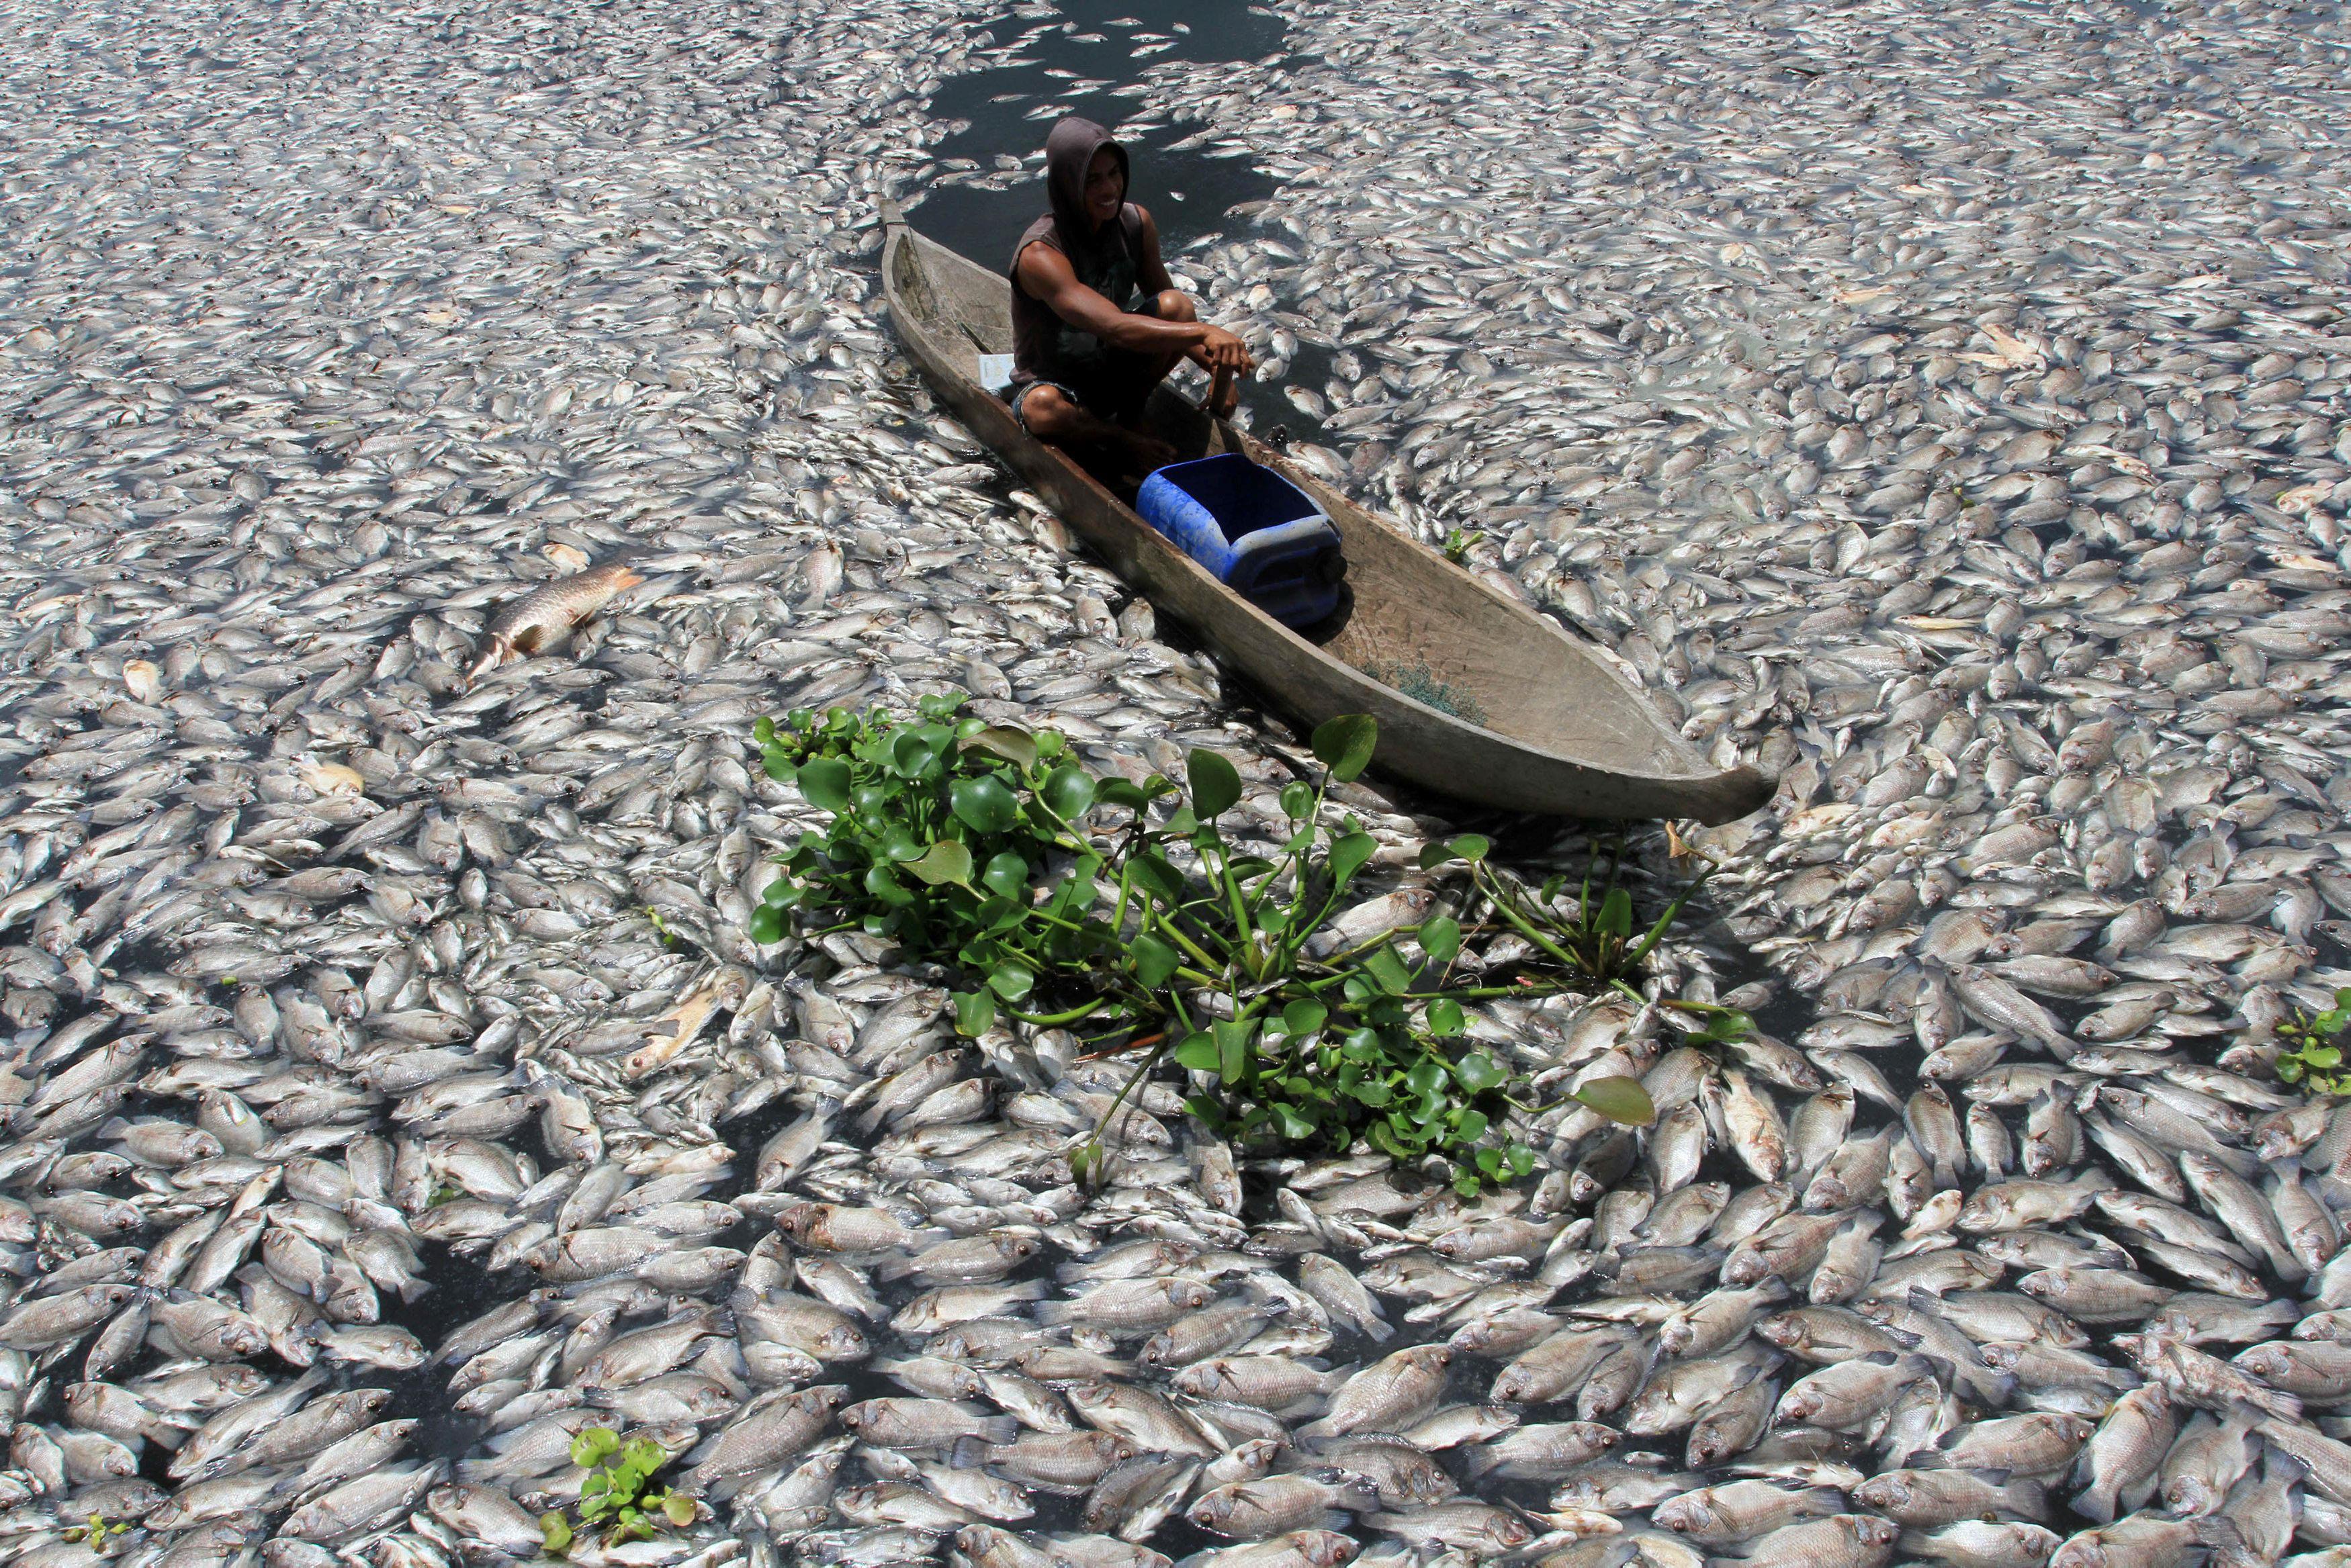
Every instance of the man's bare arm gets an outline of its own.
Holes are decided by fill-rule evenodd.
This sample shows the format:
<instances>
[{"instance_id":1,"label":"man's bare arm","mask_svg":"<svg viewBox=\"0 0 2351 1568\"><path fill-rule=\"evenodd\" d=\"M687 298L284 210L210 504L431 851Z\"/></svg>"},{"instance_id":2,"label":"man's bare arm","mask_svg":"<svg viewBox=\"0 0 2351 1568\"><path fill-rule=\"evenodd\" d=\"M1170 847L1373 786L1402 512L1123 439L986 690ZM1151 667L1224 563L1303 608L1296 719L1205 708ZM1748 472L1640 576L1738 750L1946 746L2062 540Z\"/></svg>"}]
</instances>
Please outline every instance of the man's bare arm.
<instances>
[{"instance_id":1,"label":"man's bare arm","mask_svg":"<svg viewBox=\"0 0 2351 1568\"><path fill-rule=\"evenodd\" d=\"M1094 335L1111 346L1141 353L1188 353L1210 342L1217 329L1196 322L1174 322L1121 310L1097 291L1080 282L1065 255L1050 245L1033 242L1022 251L1018 268L1020 286L1071 327Z\"/></svg>"},{"instance_id":2,"label":"man's bare arm","mask_svg":"<svg viewBox=\"0 0 2351 1568\"><path fill-rule=\"evenodd\" d=\"M1170 321L1118 309L1097 291L1079 282L1065 254L1049 245L1032 242L1020 254L1018 270L1020 286L1054 310L1061 319L1114 347L1142 353L1180 354L1211 369L1220 364L1246 376L1255 364L1244 343L1230 332L1207 323ZM1165 278L1163 263L1155 270Z\"/></svg>"}]
</instances>

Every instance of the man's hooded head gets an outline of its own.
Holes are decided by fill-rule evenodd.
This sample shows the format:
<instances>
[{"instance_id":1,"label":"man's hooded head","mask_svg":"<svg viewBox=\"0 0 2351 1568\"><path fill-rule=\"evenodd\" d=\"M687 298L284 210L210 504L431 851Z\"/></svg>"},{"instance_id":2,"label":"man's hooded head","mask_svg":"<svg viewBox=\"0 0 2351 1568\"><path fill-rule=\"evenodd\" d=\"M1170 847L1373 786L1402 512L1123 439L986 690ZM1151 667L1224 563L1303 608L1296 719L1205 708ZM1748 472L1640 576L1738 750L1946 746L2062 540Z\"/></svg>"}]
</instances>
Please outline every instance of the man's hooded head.
<instances>
[{"instance_id":1,"label":"man's hooded head","mask_svg":"<svg viewBox=\"0 0 2351 1568\"><path fill-rule=\"evenodd\" d=\"M1127 152L1105 128L1091 120L1073 116L1063 119L1053 127L1046 144L1046 178L1052 213L1065 254L1091 250L1120 233L1115 221L1098 228L1085 198L1088 173L1096 153L1107 148L1115 158L1122 201L1129 182Z\"/></svg>"}]
</instances>

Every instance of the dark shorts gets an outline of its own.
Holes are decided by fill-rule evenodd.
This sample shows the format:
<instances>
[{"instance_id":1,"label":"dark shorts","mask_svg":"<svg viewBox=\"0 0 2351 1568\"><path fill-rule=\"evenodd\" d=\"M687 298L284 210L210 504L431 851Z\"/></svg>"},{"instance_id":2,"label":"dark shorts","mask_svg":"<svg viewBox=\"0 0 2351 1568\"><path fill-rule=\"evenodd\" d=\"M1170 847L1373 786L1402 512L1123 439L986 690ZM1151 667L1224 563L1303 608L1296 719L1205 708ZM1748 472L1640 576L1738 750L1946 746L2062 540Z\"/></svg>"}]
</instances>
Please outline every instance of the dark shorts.
<instances>
[{"instance_id":1,"label":"dark shorts","mask_svg":"<svg viewBox=\"0 0 2351 1568\"><path fill-rule=\"evenodd\" d=\"M1138 418L1158 378L1153 375L1160 358L1103 346L1086 357L1064 357L1049 373L1008 387L1003 393L1023 431L1034 436L1026 421L1024 404L1027 394L1038 387L1050 387L1088 412L1113 422L1131 422ZM1156 317L1157 296L1149 296L1130 313Z\"/></svg>"}]
</instances>

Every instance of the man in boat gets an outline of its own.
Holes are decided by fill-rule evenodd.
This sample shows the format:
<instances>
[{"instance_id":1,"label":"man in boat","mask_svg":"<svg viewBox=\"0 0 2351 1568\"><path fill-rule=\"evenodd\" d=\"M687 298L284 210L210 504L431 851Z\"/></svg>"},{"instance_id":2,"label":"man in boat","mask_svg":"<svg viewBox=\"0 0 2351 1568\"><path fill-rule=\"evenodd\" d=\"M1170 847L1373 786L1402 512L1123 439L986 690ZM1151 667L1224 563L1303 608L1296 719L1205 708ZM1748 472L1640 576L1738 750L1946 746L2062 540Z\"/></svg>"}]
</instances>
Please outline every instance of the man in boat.
<instances>
[{"instance_id":1,"label":"man in boat","mask_svg":"<svg viewBox=\"0 0 2351 1568\"><path fill-rule=\"evenodd\" d=\"M1158 234L1148 211L1125 200L1129 183L1127 152L1102 125L1071 116L1056 123L1046 142L1046 177L1051 209L1023 233L1011 268L1015 369L1006 395L1021 427L1033 437L1069 449L1089 449L1146 471L1175 460L1175 448L1145 432L1142 413L1150 391L1184 358L1225 376L1218 416L1229 416L1238 397L1232 380L1253 369L1253 359L1238 336L1199 319L1195 302L1174 286L1162 258Z\"/></svg>"}]
</instances>

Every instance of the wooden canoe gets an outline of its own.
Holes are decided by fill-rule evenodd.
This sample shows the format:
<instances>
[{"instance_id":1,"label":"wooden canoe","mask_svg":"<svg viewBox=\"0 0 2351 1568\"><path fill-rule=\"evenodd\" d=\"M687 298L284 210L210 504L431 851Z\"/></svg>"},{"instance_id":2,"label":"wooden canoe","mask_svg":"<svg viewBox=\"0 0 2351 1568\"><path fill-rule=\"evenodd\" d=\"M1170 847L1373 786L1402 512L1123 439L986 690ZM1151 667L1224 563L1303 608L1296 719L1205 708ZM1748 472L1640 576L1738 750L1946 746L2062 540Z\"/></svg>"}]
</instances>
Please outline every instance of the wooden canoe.
<instances>
[{"instance_id":1,"label":"wooden canoe","mask_svg":"<svg viewBox=\"0 0 2351 1568\"><path fill-rule=\"evenodd\" d=\"M1164 386L1148 410L1153 428L1187 458L1235 449L1296 483L1323 507L1343 536L1352 602L1329 622L1301 636L1224 587L1065 453L1024 433L1003 400L978 384L978 354L1011 352L1009 280L910 229L895 204L884 201L883 286L896 333L941 400L1127 583L1197 636L1227 666L1309 727L1341 713L1371 713L1380 726L1375 768L1452 799L1510 811L1606 820L1690 818L1715 825L1761 807L1773 785L1752 767L1715 768L1588 644L1340 493L1306 471ZM1483 722L1471 722L1393 690L1364 669L1427 673L1472 701Z\"/></svg>"}]
</instances>

